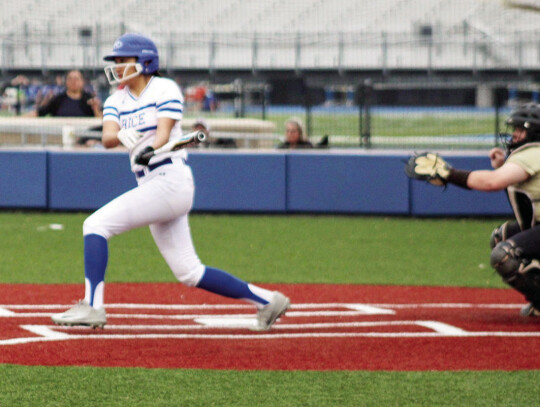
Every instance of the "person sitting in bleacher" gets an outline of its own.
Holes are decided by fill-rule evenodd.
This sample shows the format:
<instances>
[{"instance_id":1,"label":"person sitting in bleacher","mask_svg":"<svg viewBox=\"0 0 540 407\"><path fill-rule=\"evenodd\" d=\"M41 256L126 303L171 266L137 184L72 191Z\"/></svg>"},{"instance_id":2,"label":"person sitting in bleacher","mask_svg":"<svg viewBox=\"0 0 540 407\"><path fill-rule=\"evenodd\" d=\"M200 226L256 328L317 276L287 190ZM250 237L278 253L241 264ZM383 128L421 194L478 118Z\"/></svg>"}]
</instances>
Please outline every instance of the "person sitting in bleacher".
<instances>
[{"instance_id":1,"label":"person sitting in bleacher","mask_svg":"<svg viewBox=\"0 0 540 407\"><path fill-rule=\"evenodd\" d=\"M210 132L211 128L209 123L203 118L197 118L192 127L193 130L199 130L204 132L207 137L207 141L200 146L208 148L237 148L236 143L234 139L230 138L219 138L211 137Z\"/></svg>"},{"instance_id":2,"label":"person sitting in bleacher","mask_svg":"<svg viewBox=\"0 0 540 407\"><path fill-rule=\"evenodd\" d=\"M285 132L285 141L281 143L276 147L279 149L309 149L313 148L313 145L305 135L302 121L299 118L293 117L285 122L286 127Z\"/></svg>"}]
</instances>

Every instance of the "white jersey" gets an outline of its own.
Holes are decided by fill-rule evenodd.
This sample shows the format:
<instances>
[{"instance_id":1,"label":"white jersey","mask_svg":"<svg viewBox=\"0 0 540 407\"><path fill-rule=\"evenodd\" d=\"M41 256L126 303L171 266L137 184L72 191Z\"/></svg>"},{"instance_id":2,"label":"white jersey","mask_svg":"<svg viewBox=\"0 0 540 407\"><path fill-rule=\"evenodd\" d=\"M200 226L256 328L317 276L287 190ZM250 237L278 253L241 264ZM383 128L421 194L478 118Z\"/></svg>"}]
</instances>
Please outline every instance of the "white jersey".
<instances>
[{"instance_id":1,"label":"white jersey","mask_svg":"<svg viewBox=\"0 0 540 407\"><path fill-rule=\"evenodd\" d=\"M175 141L182 137L180 122L183 116L183 96L178 85L172 80L153 76L149 81L141 94L137 97L131 93L128 87L118 90L104 101L103 122L109 122L106 127L117 128L111 122L116 123L119 128L138 131L143 135L130 150L131 169L136 175L137 186L115 198L88 217L83 224L85 268L85 301L65 313L53 316L53 322L65 324L103 326L106 322L105 312L103 308L105 283L104 279L108 255L108 240L113 236L148 225L153 238L161 254L178 280L189 286L193 286L227 297L245 300L256 305L259 310L257 318L257 329L266 330L289 308L289 300L281 294L248 284L221 270L205 266L196 253L189 228L188 215L193 205L195 186L191 167L185 164L186 151L182 150L152 157L148 166L135 165L132 160L145 148L155 142L159 120L170 119L175 121L167 141ZM148 69L158 69L157 49L151 39L129 32L115 42L112 54L107 56L104 60L117 60L123 55L137 56L140 63L149 62ZM118 63L105 72L114 76Z\"/></svg>"},{"instance_id":2,"label":"white jersey","mask_svg":"<svg viewBox=\"0 0 540 407\"><path fill-rule=\"evenodd\" d=\"M132 163L134 158L142 149L154 142L156 134L158 118L165 117L171 118L177 121L170 133L170 140L180 138L182 134L180 122L183 115L183 94L174 80L153 76L141 94L137 97L132 94L127 86L118 90L105 100L103 111L103 121L114 121L123 129L133 128L144 135L133 148L129 151L132 171L137 172L143 170L144 166ZM178 151L156 156L151 159L150 164L156 163L168 157L174 156L187 157L185 150Z\"/></svg>"}]
</instances>

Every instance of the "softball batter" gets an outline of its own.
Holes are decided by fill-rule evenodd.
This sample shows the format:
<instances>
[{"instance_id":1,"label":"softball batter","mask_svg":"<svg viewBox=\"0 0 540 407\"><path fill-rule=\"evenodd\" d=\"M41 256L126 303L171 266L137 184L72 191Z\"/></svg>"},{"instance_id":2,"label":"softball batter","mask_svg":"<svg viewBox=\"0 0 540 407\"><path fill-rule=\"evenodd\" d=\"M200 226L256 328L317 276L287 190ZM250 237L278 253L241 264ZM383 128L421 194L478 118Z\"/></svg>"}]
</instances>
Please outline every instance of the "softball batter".
<instances>
[{"instance_id":1,"label":"softball batter","mask_svg":"<svg viewBox=\"0 0 540 407\"><path fill-rule=\"evenodd\" d=\"M139 34L128 33L117 39L110 54L103 59L114 63L105 67L105 72L111 85L120 84L120 88L105 101L103 112L103 128L102 143L108 149L122 144L129 149L131 168L136 177L138 186L113 200L98 210L85 220L83 227L85 276L85 299L64 313L53 315L52 319L56 324L101 327L107 323L104 305L104 281L108 258L108 239L114 236L138 227L149 226L152 236L162 255L178 280L189 286L194 286L226 297L240 299L253 303L257 308L257 323L253 330L268 330L278 318L286 312L290 305L289 299L281 293L264 289L245 282L224 271L202 264L193 246L188 220L194 197L194 184L191 169L186 164L187 153L183 150L152 156L152 152L171 140L182 137L180 123L183 113L183 95L174 81L158 76L159 62L158 51L152 40Z\"/></svg>"}]
</instances>

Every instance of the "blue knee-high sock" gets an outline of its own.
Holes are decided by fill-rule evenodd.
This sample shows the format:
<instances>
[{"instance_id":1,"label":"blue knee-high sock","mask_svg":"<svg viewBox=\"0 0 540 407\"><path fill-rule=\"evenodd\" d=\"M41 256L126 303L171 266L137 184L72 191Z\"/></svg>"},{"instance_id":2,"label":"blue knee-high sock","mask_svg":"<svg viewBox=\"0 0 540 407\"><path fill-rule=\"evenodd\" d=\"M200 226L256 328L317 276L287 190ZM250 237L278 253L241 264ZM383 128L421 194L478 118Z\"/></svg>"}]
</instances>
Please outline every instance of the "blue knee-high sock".
<instances>
[{"instance_id":1,"label":"blue knee-high sock","mask_svg":"<svg viewBox=\"0 0 540 407\"><path fill-rule=\"evenodd\" d=\"M105 238L96 234L90 234L85 236L84 237L84 255L85 277L90 283L90 305L93 305L96 287L104 280L108 259L108 244Z\"/></svg>"},{"instance_id":2,"label":"blue knee-high sock","mask_svg":"<svg viewBox=\"0 0 540 407\"><path fill-rule=\"evenodd\" d=\"M196 287L230 298L250 300L264 305L268 303L266 300L254 294L250 289L247 283L228 273L222 270L206 267L204 274Z\"/></svg>"}]
</instances>

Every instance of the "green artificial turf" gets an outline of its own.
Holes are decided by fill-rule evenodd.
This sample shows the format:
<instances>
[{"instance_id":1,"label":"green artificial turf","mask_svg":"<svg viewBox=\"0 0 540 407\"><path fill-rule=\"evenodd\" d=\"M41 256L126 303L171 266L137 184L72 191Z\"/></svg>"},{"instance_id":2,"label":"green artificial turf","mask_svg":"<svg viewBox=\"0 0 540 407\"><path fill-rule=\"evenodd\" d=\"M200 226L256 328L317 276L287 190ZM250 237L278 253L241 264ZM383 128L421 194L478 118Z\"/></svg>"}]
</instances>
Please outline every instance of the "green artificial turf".
<instances>
[{"instance_id":1,"label":"green artificial turf","mask_svg":"<svg viewBox=\"0 0 540 407\"><path fill-rule=\"evenodd\" d=\"M537 385L540 375L539 371L495 372L393 372L233 371L142 369L138 368L121 369L78 367L30 367L7 365L0 365L0 406L112 406L266 406L270 407L281 406L427 406L534 406L538 401Z\"/></svg>"},{"instance_id":2,"label":"green artificial turf","mask_svg":"<svg viewBox=\"0 0 540 407\"><path fill-rule=\"evenodd\" d=\"M35 367L0 365L0 406L294 406L533 406L540 400L537 385L540 375L538 371L391 372L241 371L68 367ZM349 216L295 216L213 215L193 214L191 218L192 233L199 255L205 263L226 269L249 281L276 283L344 283L505 287L489 267L489 235L501 219L426 219ZM82 283L83 273L82 223L88 214L13 212L1 212L0 217L0 252L2 259L0 283ZM148 231L142 228L111 239L108 281L144 282L175 281L155 246Z\"/></svg>"},{"instance_id":3,"label":"green artificial turf","mask_svg":"<svg viewBox=\"0 0 540 407\"><path fill-rule=\"evenodd\" d=\"M469 286L482 287L505 287L489 266L489 237L492 229L502 222L497 219L426 219L349 216L215 215L194 214L190 218L193 240L203 263L224 269L244 279L255 282L276 283L332 283ZM0 214L0 249L3 265L0 275L0 283L80 283L83 275L83 251L82 224L87 214L4 212ZM110 239L110 260L106 279L110 282L153 282L176 281L158 251L147 228L142 228ZM50 225L62 225L62 230L52 230Z\"/></svg>"}]
</instances>

